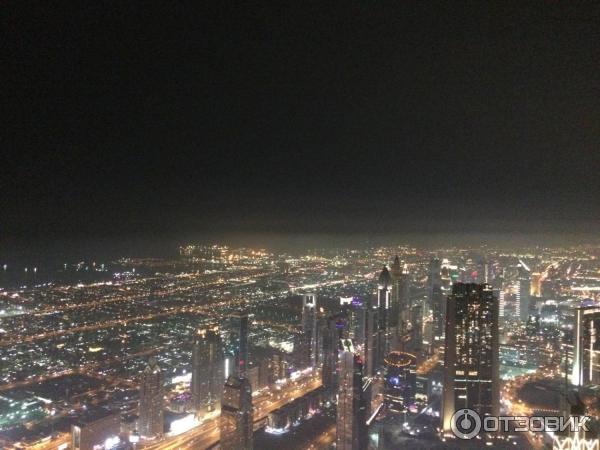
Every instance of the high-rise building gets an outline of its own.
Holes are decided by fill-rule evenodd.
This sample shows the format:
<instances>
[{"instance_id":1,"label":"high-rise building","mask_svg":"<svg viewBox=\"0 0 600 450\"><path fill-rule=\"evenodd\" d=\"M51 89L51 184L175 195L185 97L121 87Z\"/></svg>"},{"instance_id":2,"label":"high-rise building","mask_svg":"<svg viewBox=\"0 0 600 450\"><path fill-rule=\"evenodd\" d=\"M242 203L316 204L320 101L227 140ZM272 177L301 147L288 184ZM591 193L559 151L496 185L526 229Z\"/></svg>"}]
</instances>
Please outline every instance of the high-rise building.
<instances>
[{"instance_id":1,"label":"high-rise building","mask_svg":"<svg viewBox=\"0 0 600 450\"><path fill-rule=\"evenodd\" d=\"M337 450L361 450L367 448L367 428L366 421L367 403L363 395L362 372L362 361L359 356L355 355L352 341L348 339L342 341L342 349L340 353L340 374L338 394L336 431L337 435Z\"/></svg>"},{"instance_id":2,"label":"high-rise building","mask_svg":"<svg viewBox=\"0 0 600 450\"><path fill-rule=\"evenodd\" d=\"M476 269L476 273L472 273L471 276L473 282L480 283L488 283L488 265L486 259L484 255L477 254L473 256L473 262Z\"/></svg>"},{"instance_id":3,"label":"high-rise building","mask_svg":"<svg viewBox=\"0 0 600 450\"><path fill-rule=\"evenodd\" d=\"M322 382L323 386L328 394L333 394L336 385L338 354L338 345L340 334L337 325L337 320L333 317L327 317L324 322L324 326L322 327L323 345Z\"/></svg>"},{"instance_id":4,"label":"high-rise building","mask_svg":"<svg viewBox=\"0 0 600 450\"><path fill-rule=\"evenodd\" d=\"M248 340L249 324L248 313L241 311L232 315L233 323L233 331L235 338L234 361L234 367L231 373L242 378L246 377L246 372L249 359L249 350L248 352L249 345Z\"/></svg>"},{"instance_id":5,"label":"high-rise building","mask_svg":"<svg viewBox=\"0 0 600 450\"><path fill-rule=\"evenodd\" d=\"M224 378L223 369L223 358L221 340L218 325L213 324L198 329L194 339L192 354L192 379L191 383L192 399L192 405L197 415L201 415L207 412L211 412L219 409Z\"/></svg>"},{"instance_id":6,"label":"high-rise building","mask_svg":"<svg viewBox=\"0 0 600 450\"><path fill-rule=\"evenodd\" d=\"M220 421L220 448L223 450L253 450L253 416L252 393L250 383L248 379L235 376L230 376L226 381L223 392Z\"/></svg>"},{"instance_id":7,"label":"high-rise building","mask_svg":"<svg viewBox=\"0 0 600 450\"><path fill-rule=\"evenodd\" d=\"M287 362L283 356L279 353L275 353L272 357L269 364L270 373L269 380L270 383L273 383L279 380L287 378Z\"/></svg>"},{"instance_id":8,"label":"high-rise building","mask_svg":"<svg viewBox=\"0 0 600 450\"><path fill-rule=\"evenodd\" d=\"M347 327L348 337L352 339L356 349L359 354L364 355L364 348L366 333L365 335L366 315L366 303L358 298L352 298L350 303L344 305L344 309L347 316Z\"/></svg>"},{"instance_id":9,"label":"high-rise building","mask_svg":"<svg viewBox=\"0 0 600 450\"><path fill-rule=\"evenodd\" d=\"M428 324L427 331L425 338L425 344L431 348L440 346L444 342L446 305L444 300L442 288L442 271L441 262L438 258L434 258L429 262L427 281L427 302L425 306L422 310L422 315L425 317L432 315L432 323Z\"/></svg>"},{"instance_id":10,"label":"high-rise building","mask_svg":"<svg viewBox=\"0 0 600 450\"><path fill-rule=\"evenodd\" d=\"M139 412L139 424L138 429L141 436L146 439L158 437L162 436L164 430L163 417L163 400L164 396L163 389L163 376L156 359L152 357L148 363L142 374L140 389Z\"/></svg>"},{"instance_id":11,"label":"high-rise building","mask_svg":"<svg viewBox=\"0 0 600 450\"><path fill-rule=\"evenodd\" d=\"M410 338L409 330L412 326L410 294L410 277L406 268L402 265L398 256L396 256L391 267L392 285L390 314L389 315L389 327L391 328L394 342L393 348L404 348L404 345Z\"/></svg>"},{"instance_id":12,"label":"high-rise building","mask_svg":"<svg viewBox=\"0 0 600 450\"><path fill-rule=\"evenodd\" d=\"M575 316L574 345L571 379L571 383L576 386L584 386L590 384L600 384L600 308L594 306L577 308Z\"/></svg>"},{"instance_id":13,"label":"high-rise building","mask_svg":"<svg viewBox=\"0 0 600 450\"><path fill-rule=\"evenodd\" d=\"M108 448L103 445L109 440L116 439L118 442L118 437L120 430L120 415L104 408L87 409L84 414L80 416L77 422L71 425L71 448L74 450L86 450L100 448Z\"/></svg>"},{"instance_id":14,"label":"high-rise building","mask_svg":"<svg viewBox=\"0 0 600 450\"><path fill-rule=\"evenodd\" d=\"M435 347L437 343L442 344L444 340L445 329L445 325L446 303L442 291L441 286L437 285L432 288L431 294L431 298L433 325L433 330L432 343Z\"/></svg>"},{"instance_id":15,"label":"high-rise building","mask_svg":"<svg viewBox=\"0 0 600 450\"><path fill-rule=\"evenodd\" d=\"M253 365L247 369L247 376L248 380L250 383L252 391L256 391L260 389L259 383L260 373L260 367L255 365Z\"/></svg>"},{"instance_id":16,"label":"high-rise building","mask_svg":"<svg viewBox=\"0 0 600 450\"><path fill-rule=\"evenodd\" d=\"M520 259L518 266L518 280L517 299L519 307L519 314L521 321L526 322L529 316L530 304L531 278L530 268Z\"/></svg>"},{"instance_id":17,"label":"high-rise building","mask_svg":"<svg viewBox=\"0 0 600 450\"><path fill-rule=\"evenodd\" d=\"M491 286L486 284L472 284L454 283L452 290L452 294L448 297L446 327L442 416L444 432L451 432L451 416L459 409L468 408L475 410L482 416L499 414L499 351L498 328L498 301L493 295Z\"/></svg>"},{"instance_id":18,"label":"high-rise building","mask_svg":"<svg viewBox=\"0 0 600 450\"><path fill-rule=\"evenodd\" d=\"M493 263L486 259L484 259L483 264L483 278L482 282L485 283L491 284L493 280L494 276L494 267Z\"/></svg>"},{"instance_id":19,"label":"high-rise building","mask_svg":"<svg viewBox=\"0 0 600 450\"><path fill-rule=\"evenodd\" d=\"M437 288L441 288L442 284L442 269L441 260L438 258L432 258L430 262L428 267L427 278L427 295L429 303L428 307L433 310L433 302L434 290Z\"/></svg>"},{"instance_id":20,"label":"high-rise building","mask_svg":"<svg viewBox=\"0 0 600 450\"><path fill-rule=\"evenodd\" d=\"M378 278L377 305L378 315L376 353L374 364L375 371L384 365L384 357L390 352L390 341L391 335L389 325L389 319L392 284L392 278L386 266L384 266Z\"/></svg>"},{"instance_id":21,"label":"high-rise building","mask_svg":"<svg viewBox=\"0 0 600 450\"><path fill-rule=\"evenodd\" d=\"M365 304L365 329L364 352L364 368L365 376L370 377L375 375L377 367L376 368L377 350L376 351L378 333L377 329L378 323L378 311L377 306L372 304L371 300L367 300Z\"/></svg>"},{"instance_id":22,"label":"high-rise building","mask_svg":"<svg viewBox=\"0 0 600 450\"><path fill-rule=\"evenodd\" d=\"M415 402L416 386L416 356L407 352L393 351L385 358L385 365L386 369L384 398L387 409L392 412L404 412Z\"/></svg>"},{"instance_id":23,"label":"high-rise building","mask_svg":"<svg viewBox=\"0 0 600 450\"><path fill-rule=\"evenodd\" d=\"M318 349L317 345L318 341L317 312L317 302L315 294L308 294L303 296L302 303L302 333L300 337L300 343L298 357L300 368L304 368L309 366L316 367L318 360Z\"/></svg>"},{"instance_id":24,"label":"high-rise building","mask_svg":"<svg viewBox=\"0 0 600 450\"><path fill-rule=\"evenodd\" d=\"M397 255L391 265L389 272L391 276L392 284L388 321L388 325L394 333L398 331L397 328L401 323L400 316L401 312L400 301L400 284L402 281L402 263Z\"/></svg>"},{"instance_id":25,"label":"high-rise building","mask_svg":"<svg viewBox=\"0 0 600 450\"><path fill-rule=\"evenodd\" d=\"M409 325L405 333L406 336L403 340L402 346L398 348L411 352L418 352L422 349L423 343L423 322L422 303L416 302L411 307L409 314Z\"/></svg>"},{"instance_id":26,"label":"high-rise building","mask_svg":"<svg viewBox=\"0 0 600 450\"><path fill-rule=\"evenodd\" d=\"M541 273L537 272L533 272L531 275L531 287L530 294L531 296L540 297L541 295L541 285L542 277Z\"/></svg>"}]
</instances>

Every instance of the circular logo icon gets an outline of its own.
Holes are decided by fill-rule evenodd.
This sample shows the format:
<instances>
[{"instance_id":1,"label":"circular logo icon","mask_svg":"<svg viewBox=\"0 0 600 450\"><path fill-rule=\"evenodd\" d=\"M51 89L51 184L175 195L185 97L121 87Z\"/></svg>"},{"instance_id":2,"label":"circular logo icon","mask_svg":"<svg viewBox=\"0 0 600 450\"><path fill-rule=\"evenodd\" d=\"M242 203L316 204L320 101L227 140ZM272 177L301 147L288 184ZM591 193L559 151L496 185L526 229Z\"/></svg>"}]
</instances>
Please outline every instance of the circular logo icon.
<instances>
[{"instance_id":1,"label":"circular logo icon","mask_svg":"<svg viewBox=\"0 0 600 450\"><path fill-rule=\"evenodd\" d=\"M461 439L470 439L477 435L481 429L481 419L478 413L471 409L462 409L455 412L451 418L451 429L455 436Z\"/></svg>"}]
</instances>

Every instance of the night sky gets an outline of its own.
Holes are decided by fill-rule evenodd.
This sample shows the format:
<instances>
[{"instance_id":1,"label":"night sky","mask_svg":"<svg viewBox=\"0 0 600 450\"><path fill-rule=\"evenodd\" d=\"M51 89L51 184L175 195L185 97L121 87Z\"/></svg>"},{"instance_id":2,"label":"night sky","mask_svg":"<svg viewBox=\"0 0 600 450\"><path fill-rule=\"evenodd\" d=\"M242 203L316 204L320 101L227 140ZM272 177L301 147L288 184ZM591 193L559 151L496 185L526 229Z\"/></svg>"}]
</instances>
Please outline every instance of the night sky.
<instances>
[{"instance_id":1,"label":"night sky","mask_svg":"<svg viewBox=\"0 0 600 450\"><path fill-rule=\"evenodd\" d=\"M251 232L319 232L463 230L590 230L600 219L600 14L598 4L579 9L570 2L451 2L433 7L429 2L367 2L299 2L284 8L277 2L262 6L203 1L200 9L178 3L132 2L2 2L2 47L3 161L1 220L3 237L35 238L78 237L220 231Z\"/></svg>"}]
</instances>

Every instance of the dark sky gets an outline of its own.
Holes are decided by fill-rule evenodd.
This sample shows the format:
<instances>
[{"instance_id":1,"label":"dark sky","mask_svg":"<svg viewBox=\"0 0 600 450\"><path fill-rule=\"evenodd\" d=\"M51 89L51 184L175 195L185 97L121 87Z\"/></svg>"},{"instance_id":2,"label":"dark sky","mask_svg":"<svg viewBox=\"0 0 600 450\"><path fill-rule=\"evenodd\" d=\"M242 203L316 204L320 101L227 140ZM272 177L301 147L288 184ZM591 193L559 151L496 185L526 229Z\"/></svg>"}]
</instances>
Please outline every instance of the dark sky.
<instances>
[{"instance_id":1,"label":"dark sky","mask_svg":"<svg viewBox=\"0 0 600 450\"><path fill-rule=\"evenodd\" d=\"M539 225L564 231L573 225L586 228L600 219L600 18L598 4L580 9L567 2L452 2L433 7L429 2L366 2L297 2L291 7L232 4L228 2L199 2L203 7L193 8L174 2L84 2L62 3L8 1L2 4L2 102L5 106L1 220L4 237L88 237L143 233L173 233L203 230L329 232L507 228L526 231Z\"/></svg>"}]
</instances>

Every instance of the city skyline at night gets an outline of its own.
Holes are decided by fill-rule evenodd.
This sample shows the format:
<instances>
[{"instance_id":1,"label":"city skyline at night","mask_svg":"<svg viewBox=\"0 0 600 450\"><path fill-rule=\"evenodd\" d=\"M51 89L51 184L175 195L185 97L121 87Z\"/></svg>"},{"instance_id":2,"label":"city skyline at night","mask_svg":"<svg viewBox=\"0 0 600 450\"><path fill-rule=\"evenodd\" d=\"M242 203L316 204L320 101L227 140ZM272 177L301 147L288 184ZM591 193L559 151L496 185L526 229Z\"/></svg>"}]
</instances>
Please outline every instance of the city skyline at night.
<instances>
[{"instance_id":1,"label":"city skyline at night","mask_svg":"<svg viewBox=\"0 0 600 450\"><path fill-rule=\"evenodd\" d=\"M91 2L38 3L9 1L2 4L3 172L0 194L0 450L450 450L455 449L600 450L600 52L600 4L564 2L368 2L271 4Z\"/></svg>"},{"instance_id":2,"label":"city skyline at night","mask_svg":"<svg viewBox=\"0 0 600 450\"><path fill-rule=\"evenodd\" d=\"M264 249L188 243L179 247L175 258L127 258L69 263L53 268L57 281L39 283L29 270L15 285L5 273L0 299L0 353L9 364L1 367L2 442L9 448L17 443L49 450L106 442L116 449L135 445L150 449L206 449L222 440L230 447L277 448L283 441L292 448L329 448L334 442L352 448L380 449L413 447L452 448L451 415L468 407L485 417L503 414L521 417L539 414L598 419L596 393L596 313L600 289L600 248L596 245L539 248L445 247L426 249L408 245L307 250L306 254L277 253ZM561 447L576 439L596 445L595 432L584 436L510 432L485 434L471 445L519 448ZM409 310L397 312L401 327L393 319L397 299ZM523 303L524 285L529 288L529 301ZM225 414L221 398L227 393ZM30 428L21 426L26 417ZM439 328L441 314L445 330Z\"/></svg>"}]
</instances>

